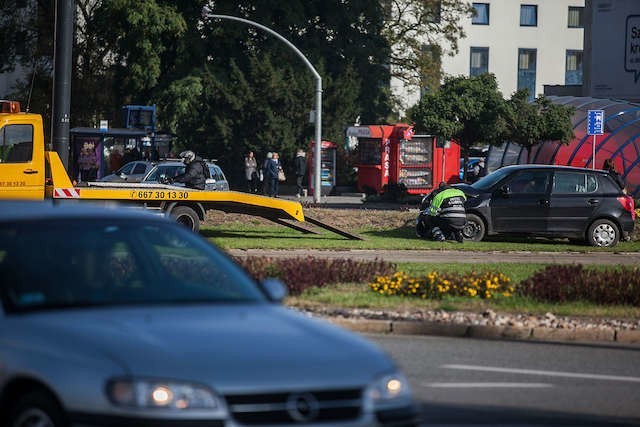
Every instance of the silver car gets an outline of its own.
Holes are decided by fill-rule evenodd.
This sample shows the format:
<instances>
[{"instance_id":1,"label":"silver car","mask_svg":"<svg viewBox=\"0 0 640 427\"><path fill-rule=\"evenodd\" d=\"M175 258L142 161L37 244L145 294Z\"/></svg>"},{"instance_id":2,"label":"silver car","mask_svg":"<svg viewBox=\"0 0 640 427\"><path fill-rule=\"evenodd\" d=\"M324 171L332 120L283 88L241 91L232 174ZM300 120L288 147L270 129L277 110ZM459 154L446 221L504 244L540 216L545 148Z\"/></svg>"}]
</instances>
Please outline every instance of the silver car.
<instances>
[{"instance_id":1,"label":"silver car","mask_svg":"<svg viewBox=\"0 0 640 427\"><path fill-rule=\"evenodd\" d=\"M415 425L416 413L407 381L387 355L363 338L277 304L286 296L285 287L278 281L255 282L225 254L205 240L167 218L132 209L5 202L0 207L0 411L5 425L16 427L39 426L142 426L175 425L232 427L254 425L356 426Z\"/></svg>"},{"instance_id":2,"label":"silver car","mask_svg":"<svg viewBox=\"0 0 640 427\"><path fill-rule=\"evenodd\" d=\"M148 161L141 160L129 162L113 173L105 176L99 179L100 182L128 182L133 183L140 182L152 169L155 163Z\"/></svg>"},{"instance_id":3,"label":"silver car","mask_svg":"<svg viewBox=\"0 0 640 427\"><path fill-rule=\"evenodd\" d=\"M185 165L180 161L164 161L157 164L142 178L141 182L150 183L154 183L161 182L165 178L173 178L176 176L185 172ZM216 164L208 161L207 164L211 178L208 178L205 183L205 190L212 191L229 191L229 184L221 168ZM174 183L173 185L181 186L181 183Z\"/></svg>"}]
</instances>

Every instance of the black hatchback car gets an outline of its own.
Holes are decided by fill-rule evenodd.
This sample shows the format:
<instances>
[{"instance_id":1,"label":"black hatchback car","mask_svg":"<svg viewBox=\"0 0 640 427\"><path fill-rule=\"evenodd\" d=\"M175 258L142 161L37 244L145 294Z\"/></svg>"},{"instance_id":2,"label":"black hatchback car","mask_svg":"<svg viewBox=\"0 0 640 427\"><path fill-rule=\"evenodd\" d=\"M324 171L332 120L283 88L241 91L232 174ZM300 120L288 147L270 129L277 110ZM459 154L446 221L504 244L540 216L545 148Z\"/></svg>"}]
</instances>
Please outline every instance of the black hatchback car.
<instances>
[{"instance_id":1,"label":"black hatchback car","mask_svg":"<svg viewBox=\"0 0 640 427\"><path fill-rule=\"evenodd\" d=\"M632 197L625 195L607 171L551 165L515 165L502 168L484 177L471 185L463 184L455 185L468 195L466 205L468 222L463 233L467 240L481 241L486 235L512 234L554 237L564 237L574 240L585 241L593 246L608 247L615 246L620 239L627 240L634 227L635 211Z\"/></svg>"}]
</instances>

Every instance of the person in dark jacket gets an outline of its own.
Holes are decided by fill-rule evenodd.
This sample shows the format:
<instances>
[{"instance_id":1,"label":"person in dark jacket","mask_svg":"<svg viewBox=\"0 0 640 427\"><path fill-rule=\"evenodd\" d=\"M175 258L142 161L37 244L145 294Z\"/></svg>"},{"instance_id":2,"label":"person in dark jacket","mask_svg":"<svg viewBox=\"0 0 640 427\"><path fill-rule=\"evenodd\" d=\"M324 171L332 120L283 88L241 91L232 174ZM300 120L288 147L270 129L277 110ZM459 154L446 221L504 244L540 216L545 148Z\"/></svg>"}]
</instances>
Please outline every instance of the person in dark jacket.
<instances>
[{"instance_id":1,"label":"person in dark jacket","mask_svg":"<svg viewBox=\"0 0 640 427\"><path fill-rule=\"evenodd\" d=\"M430 217L431 233L434 240L443 241L450 237L452 237L459 242L463 242L462 230L466 223L466 211L464 205L466 198L465 194L461 190L449 186L442 182L431 200L428 211Z\"/></svg>"},{"instance_id":2,"label":"person in dark jacket","mask_svg":"<svg viewBox=\"0 0 640 427\"><path fill-rule=\"evenodd\" d=\"M185 164L185 172L173 178L173 182L180 182L185 184L185 187L195 189L204 190L207 173L205 170L207 166L205 162L197 158L193 151L188 150L179 154Z\"/></svg>"},{"instance_id":3,"label":"person in dark jacket","mask_svg":"<svg viewBox=\"0 0 640 427\"><path fill-rule=\"evenodd\" d=\"M266 175L268 179L269 187L269 195L272 197L278 197L279 187L279 182L278 177L281 166L279 160L279 154L273 151L272 158L266 163Z\"/></svg>"},{"instance_id":4,"label":"person in dark jacket","mask_svg":"<svg viewBox=\"0 0 640 427\"><path fill-rule=\"evenodd\" d=\"M614 164L613 159L609 158L604 161L603 170L607 171L609 174L623 191L626 195L626 183L622 177L617 171Z\"/></svg>"},{"instance_id":5,"label":"person in dark jacket","mask_svg":"<svg viewBox=\"0 0 640 427\"><path fill-rule=\"evenodd\" d=\"M302 185L304 176L306 172L307 163L305 151L300 148L297 152L294 162L296 178L296 184L297 192L296 196L299 198L305 194L303 192L304 190Z\"/></svg>"}]
</instances>

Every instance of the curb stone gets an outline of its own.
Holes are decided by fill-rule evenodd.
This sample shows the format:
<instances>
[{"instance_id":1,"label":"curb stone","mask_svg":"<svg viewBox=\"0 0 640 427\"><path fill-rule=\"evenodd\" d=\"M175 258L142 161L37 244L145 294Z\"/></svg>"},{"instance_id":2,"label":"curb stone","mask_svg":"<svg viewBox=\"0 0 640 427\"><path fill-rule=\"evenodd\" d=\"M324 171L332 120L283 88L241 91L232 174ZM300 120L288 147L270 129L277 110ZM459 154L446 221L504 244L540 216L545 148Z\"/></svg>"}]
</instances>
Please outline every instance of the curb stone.
<instances>
[{"instance_id":1,"label":"curb stone","mask_svg":"<svg viewBox=\"0 0 640 427\"><path fill-rule=\"evenodd\" d=\"M624 345L640 345L640 330L616 330L611 328L568 329L537 327L532 328L526 327L487 325L472 325L423 321L384 320L319 316L334 324L358 333L379 333L384 334L462 337L485 339L503 339L525 341L619 344Z\"/></svg>"}]
</instances>

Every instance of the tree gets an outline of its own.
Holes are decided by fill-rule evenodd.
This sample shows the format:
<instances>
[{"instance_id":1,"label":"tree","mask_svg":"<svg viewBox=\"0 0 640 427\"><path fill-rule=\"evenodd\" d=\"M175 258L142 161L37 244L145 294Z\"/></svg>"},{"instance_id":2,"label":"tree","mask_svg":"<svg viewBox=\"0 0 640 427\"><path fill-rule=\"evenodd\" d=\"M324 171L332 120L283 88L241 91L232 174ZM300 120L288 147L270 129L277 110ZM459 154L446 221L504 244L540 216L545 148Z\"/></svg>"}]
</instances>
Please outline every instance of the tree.
<instances>
[{"instance_id":1,"label":"tree","mask_svg":"<svg viewBox=\"0 0 640 427\"><path fill-rule=\"evenodd\" d=\"M480 143L501 143L505 128L505 102L500 92L494 74L483 74L478 76L466 77L462 76L447 78L438 91L423 96L417 105L410 110L410 117L414 120L417 130L441 136L447 140L452 139L459 143L466 164L468 160L468 151L474 145Z\"/></svg>"},{"instance_id":2,"label":"tree","mask_svg":"<svg viewBox=\"0 0 640 427\"><path fill-rule=\"evenodd\" d=\"M461 0L386 0L386 12L383 33L391 48L389 63L391 71L391 76L398 79L407 85L433 91L437 89L442 80L441 58L443 54L454 55L458 52L458 40L466 36L460 23L463 18L472 16L474 8L468 2Z\"/></svg>"},{"instance_id":3,"label":"tree","mask_svg":"<svg viewBox=\"0 0 640 427\"><path fill-rule=\"evenodd\" d=\"M234 15L258 22L271 28L288 39L303 52L323 77L323 138L339 142L344 138L344 128L360 117L363 122L382 122L391 112L388 59L390 52L388 43L382 35L384 16L381 2L365 0L294 0L287 2L268 0L238 2L234 0L149 0L141 4L132 0L74 0L76 13L71 109L71 127L97 125L99 119L108 119L116 126L120 125L120 107L125 104L158 104L158 125L174 134L180 147L191 146L209 157L219 158L222 164L236 167L235 159L249 148L259 153L280 149L283 159L294 154L296 147L304 147L313 137L313 124L309 123L309 113L315 106L315 83L306 66L288 47L271 35L240 23L207 18L203 12ZM0 38L1 66L9 69L20 61L44 57L43 66L38 68L32 99L37 112L46 112L51 99L51 72L55 3L51 0L37 0L37 13L11 14L19 2L7 0L0 7ZM16 51L13 34L20 25L28 26L34 49L22 57ZM28 99L32 80L30 76L16 87L23 104ZM32 15L38 19L12 19Z\"/></svg>"},{"instance_id":4,"label":"tree","mask_svg":"<svg viewBox=\"0 0 640 427\"><path fill-rule=\"evenodd\" d=\"M549 140L557 141L567 145L574 137L571 117L575 110L575 107L555 104L542 95L537 98L532 102L528 102L529 94L528 89L523 89L514 93L506 104L505 139L520 145L527 149L527 162L531 162L531 152L534 146L541 142Z\"/></svg>"}]
</instances>

